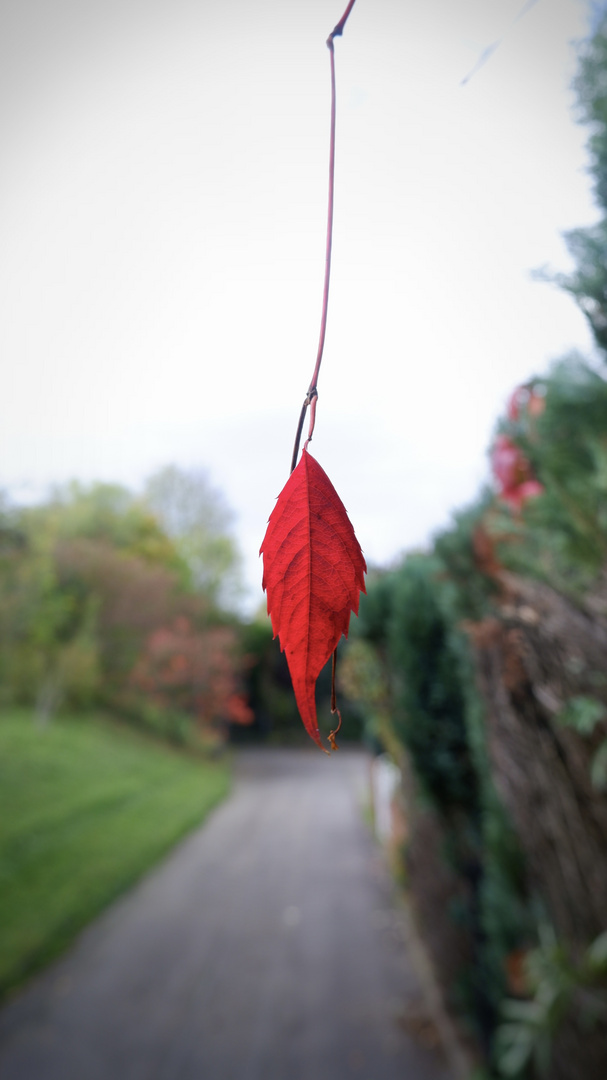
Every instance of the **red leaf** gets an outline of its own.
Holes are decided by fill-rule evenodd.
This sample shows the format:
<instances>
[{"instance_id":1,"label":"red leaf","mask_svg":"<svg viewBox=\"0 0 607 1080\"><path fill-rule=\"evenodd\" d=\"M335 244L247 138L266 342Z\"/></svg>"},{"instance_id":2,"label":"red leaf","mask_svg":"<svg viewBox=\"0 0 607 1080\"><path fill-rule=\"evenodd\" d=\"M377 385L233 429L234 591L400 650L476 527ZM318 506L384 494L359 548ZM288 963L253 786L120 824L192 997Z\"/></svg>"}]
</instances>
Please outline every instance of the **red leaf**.
<instances>
[{"instance_id":1,"label":"red leaf","mask_svg":"<svg viewBox=\"0 0 607 1080\"><path fill-rule=\"evenodd\" d=\"M531 498L543 493L544 488L533 476L529 462L518 446L507 435L499 434L496 438L491 454L492 469L497 483L499 497L516 511L520 510L524 502Z\"/></svg>"},{"instance_id":2,"label":"red leaf","mask_svg":"<svg viewBox=\"0 0 607 1080\"><path fill-rule=\"evenodd\" d=\"M297 703L305 728L314 740L321 745L316 715L315 687L318 676L344 633L347 637L351 610L358 613L360 591L365 591L364 578L366 563L344 506L324 470L304 448L301 458L278 498L260 550L264 557L263 587L267 592L267 608L272 620L274 637L279 636L281 649L286 655Z\"/></svg>"}]
</instances>

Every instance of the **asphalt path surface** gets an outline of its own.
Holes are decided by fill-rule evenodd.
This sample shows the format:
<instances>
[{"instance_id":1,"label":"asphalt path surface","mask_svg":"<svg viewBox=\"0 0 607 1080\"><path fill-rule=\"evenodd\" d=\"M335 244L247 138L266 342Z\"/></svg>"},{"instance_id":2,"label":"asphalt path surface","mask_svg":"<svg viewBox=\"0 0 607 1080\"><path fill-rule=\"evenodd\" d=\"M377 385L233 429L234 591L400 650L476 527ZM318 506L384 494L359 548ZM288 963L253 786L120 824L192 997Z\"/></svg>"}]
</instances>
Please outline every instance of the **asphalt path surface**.
<instances>
[{"instance_id":1,"label":"asphalt path surface","mask_svg":"<svg viewBox=\"0 0 607 1080\"><path fill-rule=\"evenodd\" d=\"M441 1050L424 1044L409 1022L420 1010L420 986L407 955L389 872L362 815L369 788L369 760L361 751L343 750L329 758L312 748L308 751L254 750L238 754L233 794L153 871L84 932L73 948L0 1012L0 1079L10 1080L452 1080ZM431 1025L420 1024L419 1031L432 1043Z\"/></svg>"}]
</instances>

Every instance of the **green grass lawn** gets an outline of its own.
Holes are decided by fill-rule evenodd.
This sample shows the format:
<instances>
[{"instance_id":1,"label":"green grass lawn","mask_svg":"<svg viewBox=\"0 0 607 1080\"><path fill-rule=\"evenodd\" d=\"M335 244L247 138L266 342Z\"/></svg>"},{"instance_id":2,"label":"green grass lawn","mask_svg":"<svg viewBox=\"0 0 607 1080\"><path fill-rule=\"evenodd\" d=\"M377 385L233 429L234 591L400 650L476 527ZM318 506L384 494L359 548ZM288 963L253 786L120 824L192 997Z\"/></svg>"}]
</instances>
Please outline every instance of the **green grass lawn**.
<instances>
[{"instance_id":1,"label":"green grass lawn","mask_svg":"<svg viewBox=\"0 0 607 1080\"><path fill-rule=\"evenodd\" d=\"M110 721L88 716L70 720L56 720L43 730L36 727L30 712L0 712L0 997L60 951L87 922L167 851L185 832L203 820L208 811L228 791L229 769L224 762L211 762L175 751Z\"/></svg>"}]
</instances>

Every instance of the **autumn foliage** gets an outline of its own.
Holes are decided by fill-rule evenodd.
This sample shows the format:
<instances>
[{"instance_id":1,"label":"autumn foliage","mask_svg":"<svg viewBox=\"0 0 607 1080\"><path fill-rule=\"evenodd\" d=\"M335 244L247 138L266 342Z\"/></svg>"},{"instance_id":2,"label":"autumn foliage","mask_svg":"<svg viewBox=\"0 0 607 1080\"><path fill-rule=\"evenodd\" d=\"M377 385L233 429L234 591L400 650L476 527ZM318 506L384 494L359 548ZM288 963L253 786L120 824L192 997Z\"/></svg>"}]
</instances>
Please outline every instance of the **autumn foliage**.
<instances>
[{"instance_id":1,"label":"autumn foliage","mask_svg":"<svg viewBox=\"0 0 607 1080\"><path fill-rule=\"evenodd\" d=\"M511 395L507 405L506 413L510 431L506 433L502 431L496 437L491 450L491 465L499 499L518 515L526 501L544 493L544 486L538 481L531 463L518 442L512 435L522 433L537 440L537 420L544 413L545 401L543 394L539 394L534 384L517 386Z\"/></svg>"},{"instance_id":2,"label":"autumn foliage","mask_svg":"<svg viewBox=\"0 0 607 1080\"><path fill-rule=\"evenodd\" d=\"M23 508L0 508L0 699L4 704L34 704L41 723L48 723L56 710L79 711L100 705L168 740L195 747L213 745L225 738L230 724L249 724L254 719L243 693L246 675L238 620L217 606L213 589L202 588L184 554L145 501L114 485L71 486L57 491L45 505Z\"/></svg>"},{"instance_id":3,"label":"autumn foliage","mask_svg":"<svg viewBox=\"0 0 607 1080\"><path fill-rule=\"evenodd\" d=\"M360 592L365 591L364 578L366 563L345 508L327 475L315 459L304 449L301 458L282 491L271 515L261 549L264 560L263 588L267 591L267 608L272 620L273 631L286 655L298 707L305 727L313 740L321 747L321 741L316 712L315 689L317 678L334 651L343 634L347 637L351 612L358 613Z\"/></svg>"},{"instance_id":4,"label":"autumn foliage","mask_svg":"<svg viewBox=\"0 0 607 1080\"><path fill-rule=\"evenodd\" d=\"M521 450L510 437L504 434L499 434L496 439L491 454L492 467L500 498L514 510L519 511L526 500L542 493L544 488L533 476L530 464Z\"/></svg>"},{"instance_id":5,"label":"autumn foliage","mask_svg":"<svg viewBox=\"0 0 607 1080\"><path fill-rule=\"evenodd\" d=\"M181 712L195 717L199 725L206 726L227 723L247 724L252 722L253 716L243 694L239 693L234 662L235 641L233 631L228 627L217 626L200 631L195 628L187 617L180 615L170 625L158 627L149 634L143 650L130 676L130 685L163 709L178 708Z\"/></svg>"}]
</instances>

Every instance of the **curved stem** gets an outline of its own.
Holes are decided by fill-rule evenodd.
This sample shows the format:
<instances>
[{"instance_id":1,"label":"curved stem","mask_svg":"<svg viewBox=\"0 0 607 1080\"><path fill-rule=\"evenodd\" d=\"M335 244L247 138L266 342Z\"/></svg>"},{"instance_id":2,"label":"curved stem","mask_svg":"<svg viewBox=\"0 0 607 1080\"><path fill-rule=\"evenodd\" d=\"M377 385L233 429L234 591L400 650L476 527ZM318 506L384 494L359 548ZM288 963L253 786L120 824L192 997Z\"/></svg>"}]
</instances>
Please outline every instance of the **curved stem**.
<instances>
[{"instance_id":1,"label":"curved stem","mask_svg":"<svg viewBox=\"0 0 607 1080\"><path fill-rule=\"evenodd\" d=\"M301 410L295 439L290 471L293 472L296 466L299 452L299 448L305 417L308 406L310 403L310 396L307 395ZM315 393L317 397L316 390Z\"/></svg>"},{"instance_id":2,"label":"curved stem","mask_svg":"<svg viewBox=\"0 0 607 1080\"><path fill-rule=\"evenodd\" d=\"M335 151L336 105L335 60L332 35L327 42L330 53L331 77L331 112L330 135L328 203L327 226L325 256L325 270L320 331L316 362L311 382L308 390L308 394L316 388L324 349L328 311L328 306L331 262L334 201Z\"/></svg>"},{"instance_id":3,"label":"curved stem","mask_svg":"<svg viewBox=\"0 0 607 1080\"><path fill-rule=\"evenodd\" d=\"M337 708L336 689L336 675L337 653L337 645L333 653L332 662L331 700L331 714L338 716L338 725L328 734L328 740L333 751L339 749L336 741L336 736L340 730L342 725L341 711Z\"/></svg>"},{"instance_id":4,"label":"curved stem","mask_svg":"<svg viewBox=\"0 0 607 1080\"><path fill-rule=\"evenodd\" d=\"M350 0L344 13L332 32L329 39L330 40L337 36L341 36L344 28L355 2L355 0Z\"/></svg>"},{"instance_id":5,"label":"curved stem","mask_svg":"<svg viewBox=\"0 0 607 1080\"><path fill-rule=\"evenodd\" d=\"M291 473L296 466L304 420L308 406L312 403L312 408L306 445L312 439L315 423L317 392L317 385L324 349L327 321L331 264L333 224L335 162L336 93L334 38L341 35L356 0L350 0L344 13L327 40L330 57L331 87L331 111L330 134L328 206L325 257L325 269L321 319L319 340L316 361L312 377L299 419L291 466Z\"/></svg>"}]
</instances>

